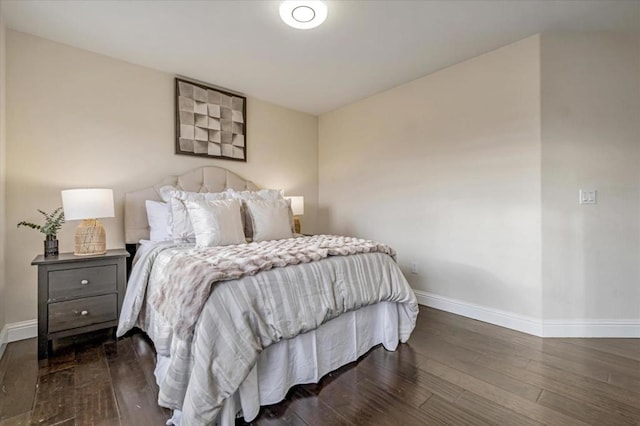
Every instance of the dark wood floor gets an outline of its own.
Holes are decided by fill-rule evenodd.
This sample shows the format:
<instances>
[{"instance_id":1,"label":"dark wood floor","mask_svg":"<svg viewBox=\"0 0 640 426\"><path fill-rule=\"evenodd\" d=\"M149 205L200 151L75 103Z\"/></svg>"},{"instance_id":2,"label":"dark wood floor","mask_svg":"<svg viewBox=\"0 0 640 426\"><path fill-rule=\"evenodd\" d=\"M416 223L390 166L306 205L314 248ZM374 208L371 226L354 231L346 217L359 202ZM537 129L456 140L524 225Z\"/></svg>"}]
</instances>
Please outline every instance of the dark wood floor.
<instances>
[{"instance_id":1,"label":"dark wood floor","mask_svg":"<svg viewBox=\"0 0 640 426\"><path fill-rule=\"evenodd\" d=\"M456 425L533 425L542 424L565 425L640 425L640 339L542 339L421 306L418 325L409 343L390 353L378 346L359 360L323 378L320 384L294 387L284 402L263 409L256 423L263 425L295 424L332 425L346 424L379 425L447 424ZM89 342L59 348L57 354L47 361L37 362L35 339L11 343L0 363L0 425L163 425L170 413L156 405L157 388L153 376L155 354L148 340L139 333L115 341L105 337Z\"/></svg>"}]
</instances>

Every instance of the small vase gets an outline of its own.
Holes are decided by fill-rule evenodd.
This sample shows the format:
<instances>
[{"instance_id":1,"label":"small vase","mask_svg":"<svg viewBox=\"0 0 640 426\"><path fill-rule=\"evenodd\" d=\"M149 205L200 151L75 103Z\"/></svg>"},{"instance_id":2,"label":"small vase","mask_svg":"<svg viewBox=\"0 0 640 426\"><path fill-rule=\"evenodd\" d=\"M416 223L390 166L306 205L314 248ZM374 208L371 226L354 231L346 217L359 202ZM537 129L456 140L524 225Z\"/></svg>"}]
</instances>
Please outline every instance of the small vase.
<instances>
[{"instance_id":1,"label":"small vase","mask_svg":"<svg viewBox=\"0 0 640 426\"><path fill-rule=\"evenodd\" d=\"M58 241L55 237L51 235L47 235L45 240L44 243L44 254L45 258L58 256L59 252L58 245Z\"/></svg>"}]
</instances>

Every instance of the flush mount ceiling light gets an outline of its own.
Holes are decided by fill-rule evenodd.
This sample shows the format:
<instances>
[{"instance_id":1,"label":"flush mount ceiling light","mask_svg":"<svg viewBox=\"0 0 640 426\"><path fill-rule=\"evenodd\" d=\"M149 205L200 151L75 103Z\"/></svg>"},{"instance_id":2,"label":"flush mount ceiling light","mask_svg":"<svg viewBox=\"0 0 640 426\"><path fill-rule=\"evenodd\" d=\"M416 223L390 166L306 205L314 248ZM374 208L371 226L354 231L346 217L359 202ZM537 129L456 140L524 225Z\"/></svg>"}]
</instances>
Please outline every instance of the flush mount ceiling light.
<instances>
[{"instance_id":1,"label":"flush mount ceiling light","mask_svg":"<svg viewBox=\"0 0 640 426\"><path fill-rule=\"evenodd\" d=\"M327 6L325 2L320 0L286 0L281 2L279 10L281 18L285 23L294 28L301 29L309 29L317 27L324 22L327 16Z\"/></svg>"}]
</instances>

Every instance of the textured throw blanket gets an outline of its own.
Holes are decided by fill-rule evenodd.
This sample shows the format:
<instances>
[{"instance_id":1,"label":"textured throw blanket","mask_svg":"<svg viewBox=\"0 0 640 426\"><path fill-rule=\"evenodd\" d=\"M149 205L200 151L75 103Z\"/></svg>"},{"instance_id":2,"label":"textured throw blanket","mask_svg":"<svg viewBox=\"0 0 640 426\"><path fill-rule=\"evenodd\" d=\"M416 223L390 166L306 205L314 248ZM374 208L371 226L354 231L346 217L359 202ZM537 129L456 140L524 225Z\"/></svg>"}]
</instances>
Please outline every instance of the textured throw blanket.
<instances>
[{"instance_id":1,"label":"textured throw blanket","mask_svg":"<svg viewBox=\"0 0 640 426\"><path fill-rule=\"evenodd\" d=\"M188 339L193 333L195 325L215 283L221 281L236 279L274 268L315 261L331 256L344 256L361 253L379 252L395 258L395 251L389 246L368 240L342 236L326 235L310 236L237 245L201 248L176 254L172 261L172 268L160 276L149 302L172 325L174 333L184 339Z\"/></svg>"}]
</instances>

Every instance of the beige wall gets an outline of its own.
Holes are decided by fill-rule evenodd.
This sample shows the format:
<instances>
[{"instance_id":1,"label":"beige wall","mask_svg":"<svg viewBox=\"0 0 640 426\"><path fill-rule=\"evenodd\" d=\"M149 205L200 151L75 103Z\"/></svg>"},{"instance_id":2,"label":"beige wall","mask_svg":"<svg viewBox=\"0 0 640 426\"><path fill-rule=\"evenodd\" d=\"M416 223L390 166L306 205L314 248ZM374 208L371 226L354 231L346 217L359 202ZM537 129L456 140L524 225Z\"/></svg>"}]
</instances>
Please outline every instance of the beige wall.
<instances>
[{"instance_id":1,"label":"beige wall","mask_svg":"<svg viewBox=\"0 0 640 426\"><path fill-rule=\"evenodd\" d=\"M5 217L6 211L5 186L6 168L6 65L6 32L5 25L0 14L0 356L2 356L3 349L2 332L6 322L5 314L7 302L5 294L5 281L6 271L5 264L6 252L5 237L6 221Z\"/></svg>"},{"instance_id":2,"label":"beige wall","mask_svg":"<svg viewBox=\"0 0 640 426\"><path fill-rule=\"evenodd\" d=\"M302 218L303 231L313 232L316 228L318 169L317 118L252 98L248 99L248 163L174 155L174 84L172 75L156 71L14 31L8 31L7 54L8 123L7 146L7 244L11 249L7 254L7 322L14 322L36 318L36 269L29 265L34 256L42 252L42 235L29 229L16 229L15 224L21 220L39 220L36 209L52 210L61 204L60 189L97 186L114 188L116 203L116 218L103 220L107 230L108 248L122 247L124 243L122 201L125 192L144 188L171 174L179 174L203 165L215 165L227 168L263 187L284 189L290 195L305 195L305 214ZM62 251L71 251L75 221L65 225L59 236Z\"/></svg>"},{"instance_id":3,"label":"beige wall","mask_svg":"<svg viewBox=\"0 0 640 426\"><path fill-rule=\"evenodd\" d=\"M398 250L398 261L414 289L539 319L541 312L540 112L539 37L534 36L321 116L319 122L321 231L343 233L385 241ZM419 275L409 274L411 261L418 262Z\"/></svg>"},{"instance_id":4,"label":"beige wall","mask_svg":"<svg viewBox=\"0 0 640 426\"><path fill-rule=\"evenodd\" d=\"M7 261L0 273L0 330L4 303L8 323L36 318L36 275L29 261L42 250L42 235L14 226L20 220L38 220L37 208L52 209L60 205L59 190L71 187L103 186L115 189L118 217L106 220L109 247L123 246L122 194L153 184L165 175L181 173L206 164L226 167L264 187L284 188L289 194L306 196L303 231L337 232L382 240L397 248L399 263L414 288L468 303L540 319L640 319L640 48L640 39L613 35L534 36L321 116L317 118L250 98L248 104L249 160L246 164L173 155L173 76L20 33L7 31L7 127L0 104L0 134L7 128L6 148L0 135L0 184L6 157L7 194L0 198L6 210L6 242L3 233L0 207L0 262ZM599 189L599 205L579 207L576 196L579 188ZM66 225L60 235L63 252L71 250L75 222ZM419 275L410 274L409 264L417 261Z\"/></svg>"},{"instance_id":5,"label":"beige wall","mask_svg":"<svg viewBox=\"0 0 640 426\"><path fill-rule=\"evenodd\" d=\"M578 35L543 35L542 43L542 177L544 317L551 320L561 318L640 319L640 37L600 34ZM598 190L598 205L578 205L579 188Z\"/></svg>"}]
</instances>

